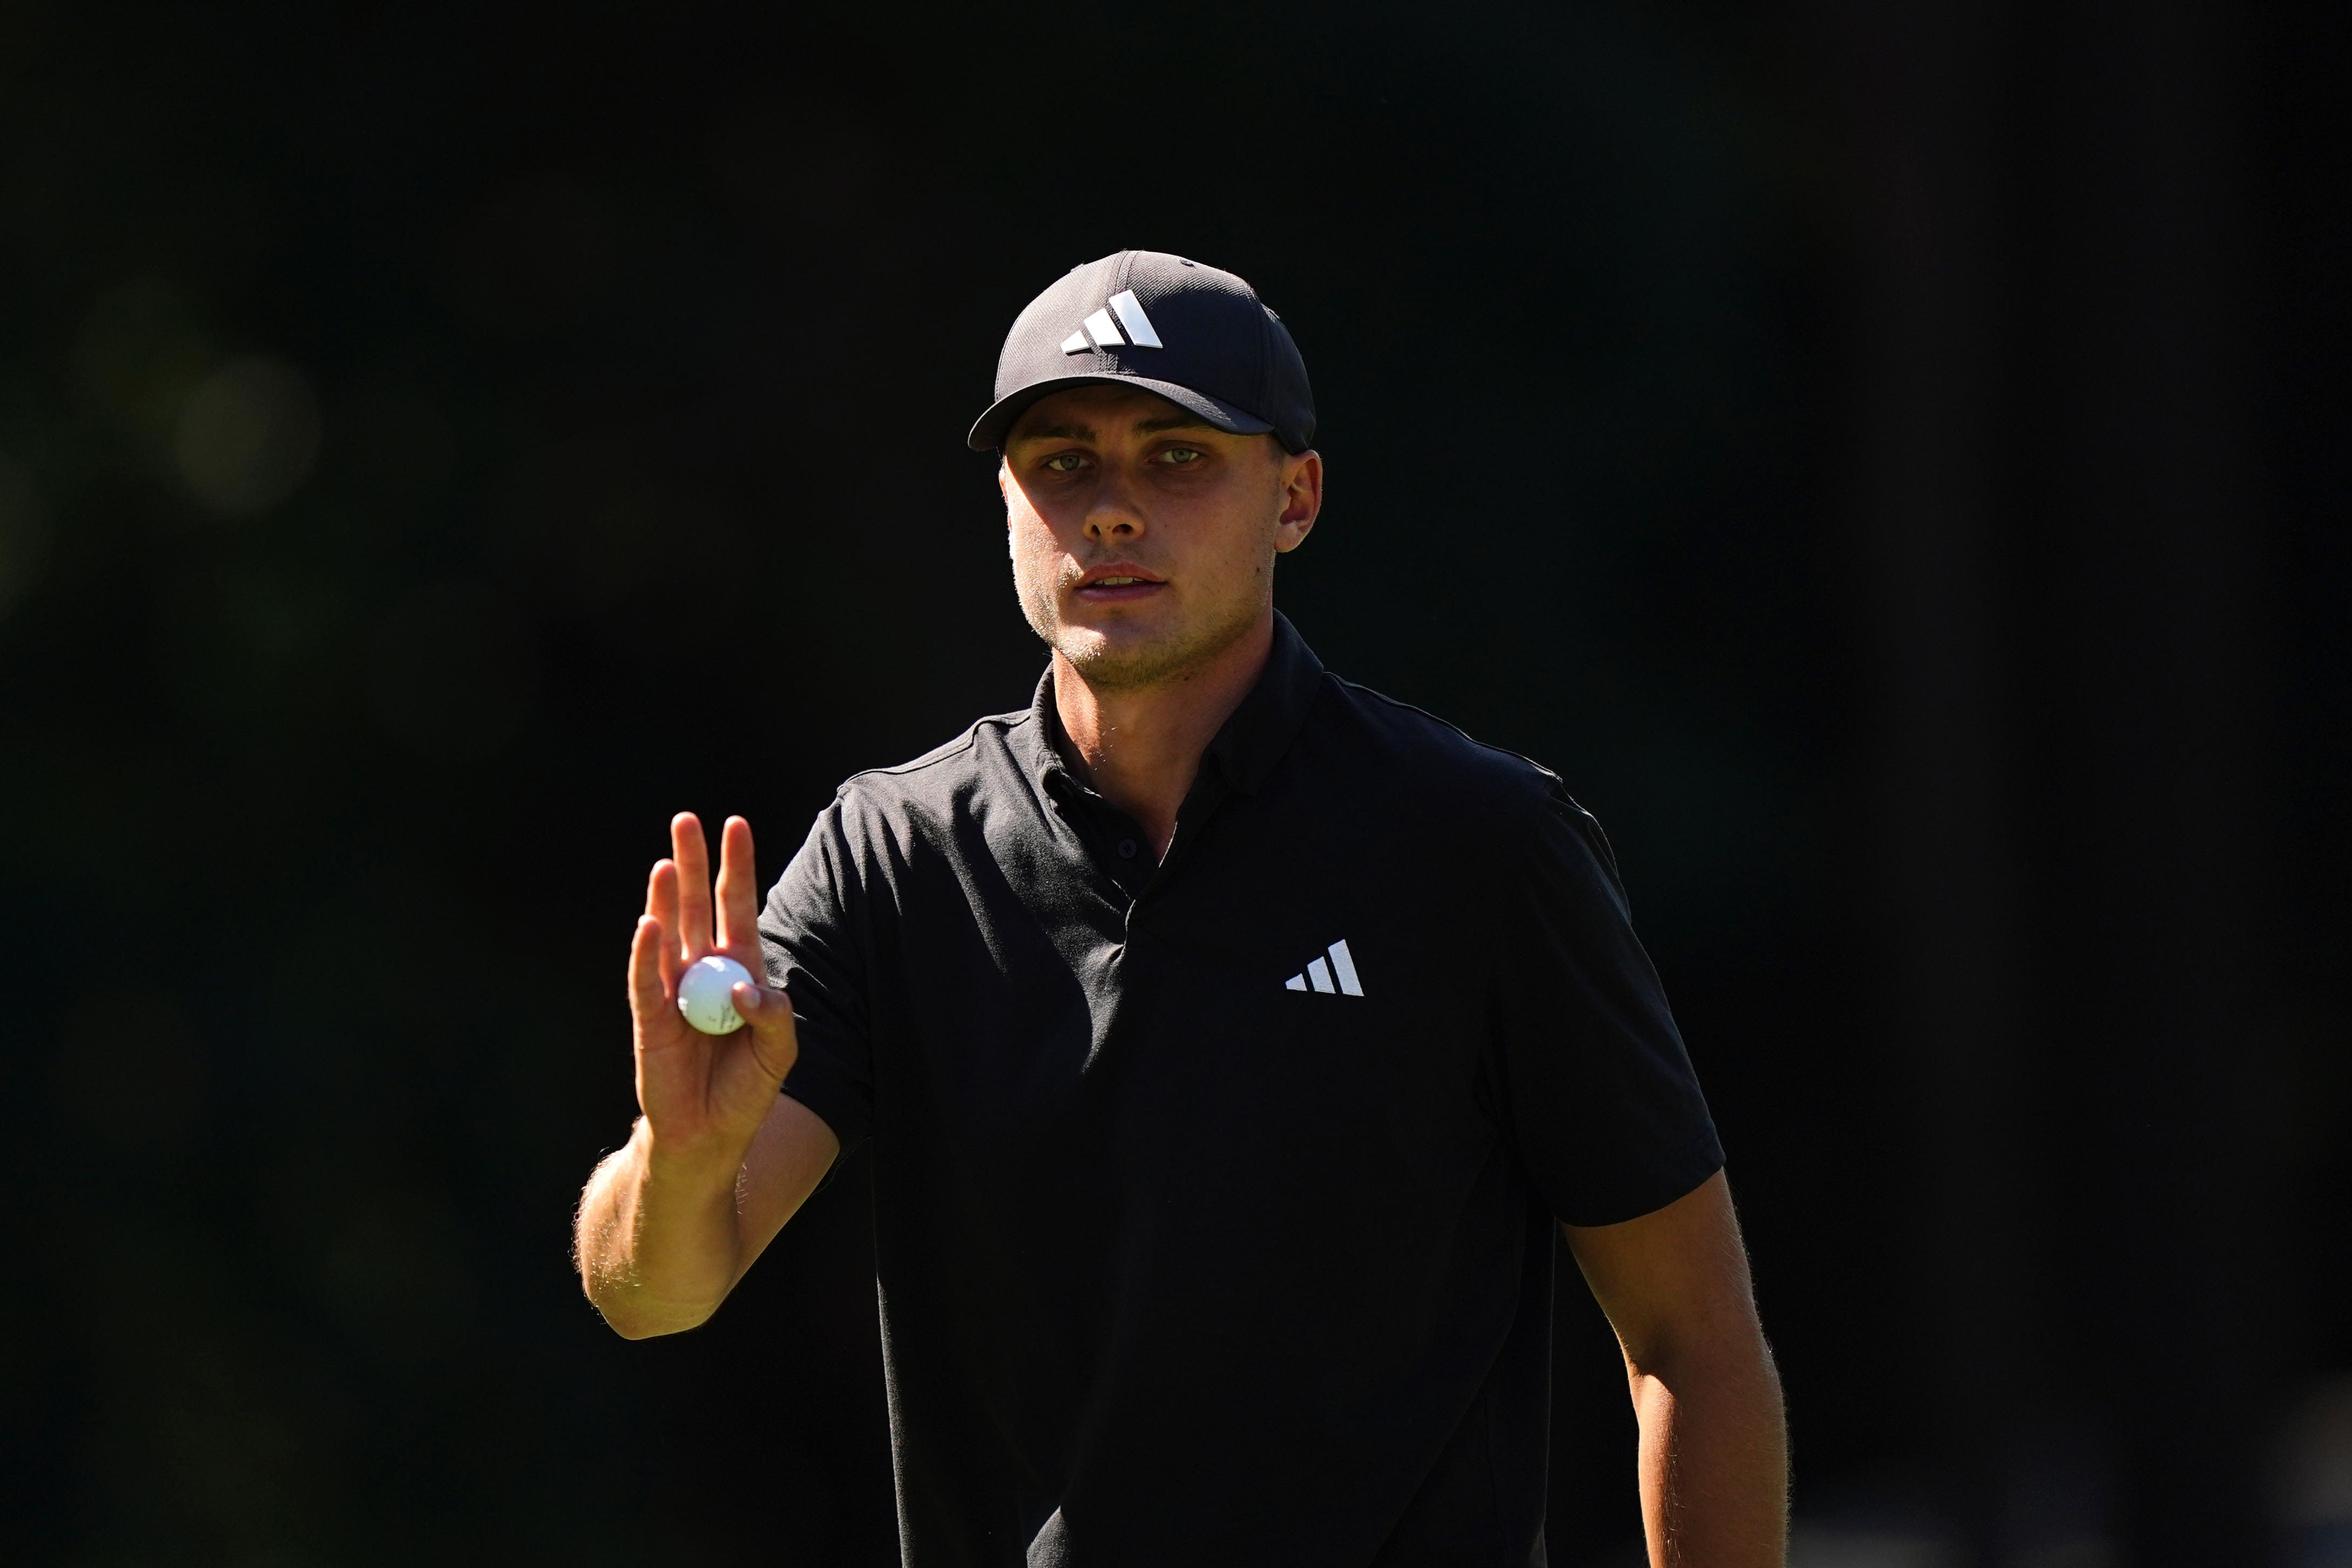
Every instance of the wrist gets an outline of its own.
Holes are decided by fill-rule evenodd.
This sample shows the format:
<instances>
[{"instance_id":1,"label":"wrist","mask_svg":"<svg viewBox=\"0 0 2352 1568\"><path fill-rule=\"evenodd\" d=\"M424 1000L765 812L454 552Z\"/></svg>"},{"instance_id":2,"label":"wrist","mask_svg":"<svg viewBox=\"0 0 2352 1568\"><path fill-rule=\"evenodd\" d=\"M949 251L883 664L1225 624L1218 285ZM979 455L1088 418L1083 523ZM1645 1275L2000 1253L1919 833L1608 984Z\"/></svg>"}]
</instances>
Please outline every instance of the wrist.
<instances>
[{"instance_id":1,"label":"wrist","mask_svg":"<svg viewBox=\"0 0 2352 1568\"><path fill-rule=\"evenodd\" d=\"M646 1179L650 1184L688 1191L722 1188L731 1193L749 1145L741 1141L710 1133L690 1138L659 1134L647 1118L639 1118L631 1139L635 1145Z\"/></svg>"}]
</instances>

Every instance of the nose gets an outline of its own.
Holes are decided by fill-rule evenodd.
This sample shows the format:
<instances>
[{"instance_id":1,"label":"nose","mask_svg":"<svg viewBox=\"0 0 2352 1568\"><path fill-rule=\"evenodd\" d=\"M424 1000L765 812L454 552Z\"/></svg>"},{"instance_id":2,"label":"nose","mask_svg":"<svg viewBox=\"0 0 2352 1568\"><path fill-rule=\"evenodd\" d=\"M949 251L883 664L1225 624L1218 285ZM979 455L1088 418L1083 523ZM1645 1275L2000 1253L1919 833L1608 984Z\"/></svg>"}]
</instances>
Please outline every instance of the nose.
<instances>
[{"instance_id":1,"label":"nose","mask_svg":"<svg viewBox=\"0 0 2352 1568\"><path fill-rule=\"evenodd\" d=\"M1085 534L1090 542L1100 542L1132 540L1145 533L1145 521L1131 494L1128 479L1118 464L1107 463L1087 506L1084 521Z\"/></svg>"}]
</instances>

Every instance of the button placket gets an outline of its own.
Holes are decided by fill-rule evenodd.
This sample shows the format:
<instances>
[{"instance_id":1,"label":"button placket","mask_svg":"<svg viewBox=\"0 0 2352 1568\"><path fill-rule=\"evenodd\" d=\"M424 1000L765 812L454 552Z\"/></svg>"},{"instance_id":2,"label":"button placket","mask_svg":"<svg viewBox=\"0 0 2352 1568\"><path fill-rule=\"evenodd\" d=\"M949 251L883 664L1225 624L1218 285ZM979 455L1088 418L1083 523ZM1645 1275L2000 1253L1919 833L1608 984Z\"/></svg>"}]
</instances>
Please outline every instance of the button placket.
<instances>
[{"instance_id":1,"label":"button placket","mask_svg":"<svg viewBox=\"0 0 2352 1568\"><path fill-rule=\"evenodd\" d=\"M1174 832L1168 847L1134 897L1138 906L1166 883L1180 855L1190 851L1191 847L1201 836L1232 791L1220 777L1202 777L1180 809Z\"/></svg>"},{"instance_id":2,"label":"button placket","mask_svg":"<svg viewBox=\"0 0 2352 1568\"><path fill-rule=\"evenodd\" d=\"M1096 875L1108 884L1125 917L1130 915L1141 889L1130 884L1134 865L1142 849L1139 839L1122 827L1132 827L1123 814L1085 783L1065 773L1060 779L1067 794L1061 805L1061 815L1075 835L1082 856Z\"/></svg>"}]
</instances>

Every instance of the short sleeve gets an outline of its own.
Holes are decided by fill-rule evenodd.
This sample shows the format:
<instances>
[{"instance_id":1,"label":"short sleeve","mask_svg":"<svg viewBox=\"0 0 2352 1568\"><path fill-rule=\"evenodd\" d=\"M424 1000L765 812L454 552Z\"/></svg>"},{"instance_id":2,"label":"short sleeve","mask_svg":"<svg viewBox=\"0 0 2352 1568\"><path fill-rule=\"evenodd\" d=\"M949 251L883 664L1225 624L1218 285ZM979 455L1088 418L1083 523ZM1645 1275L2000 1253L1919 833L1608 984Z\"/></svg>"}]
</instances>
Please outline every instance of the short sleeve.
<instances>
[{"instance_id":1,"label":"short sleeve","mask_svg":"<svg viewBox=\"0 0 2352 1568\"><path fill-rule=\"evenodd\" d=\"M861 884L842 804L838 799L817 818L805 843L771 891L760 921L768 982L789 992L800 1053L782 1089L821 1116L846 1152L863 1142L871 1129L872 1072L867 1018L867 968L858 910L853 901Z\"/></svg>"},{"instance_id":2,"label":"short sleeve","mask_svg":"<svg viewBox=\"0 0 2352 1568\"><path fill-rule=\"evenodd\" d=\"M1502 901L1491 994L1496 1059L1507 1132L1544 1202L1559 1219L1574 1226L1607 1226L1651 1213L1692 1191L1720 1168L1724 1159L1710 1114L1653 964L1634 935L1612 856L1598 823L1555 784L1527 850L1506 873L1512 895Z\"/></svg>"}]
</instances>

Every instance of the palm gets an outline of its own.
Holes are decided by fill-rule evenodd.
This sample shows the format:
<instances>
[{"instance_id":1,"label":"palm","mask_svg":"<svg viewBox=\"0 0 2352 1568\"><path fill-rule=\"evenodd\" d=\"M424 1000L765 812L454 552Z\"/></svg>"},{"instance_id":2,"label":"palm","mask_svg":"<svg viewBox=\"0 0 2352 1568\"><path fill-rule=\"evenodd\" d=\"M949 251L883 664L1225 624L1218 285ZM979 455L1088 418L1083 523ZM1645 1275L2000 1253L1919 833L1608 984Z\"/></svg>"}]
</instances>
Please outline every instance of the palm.
<instances>
[{"instance_id":1,"label":"palm","mask_svg":"<svg viewBox=\"0 0 2352 1568\"><path fill-rule=\"evenodd\" d=\"M678 977L690 964L713 952L732 958L756 977L762 972L751 836L747 823L731 817L723 830L720 867L714 889L701 826L691 815L681 815L672 822L673 858L656 863L649 882L647 902L632 962L632 998L636 1026L637 1087L641 1108L656 1138L680 1146L747 1142L772 1107L793 1055L789 1012L781 995L759 1011L759 1024L722 1036L707 1036L689 1026L675 1005Z\"/></svg>"}]
</instances>

